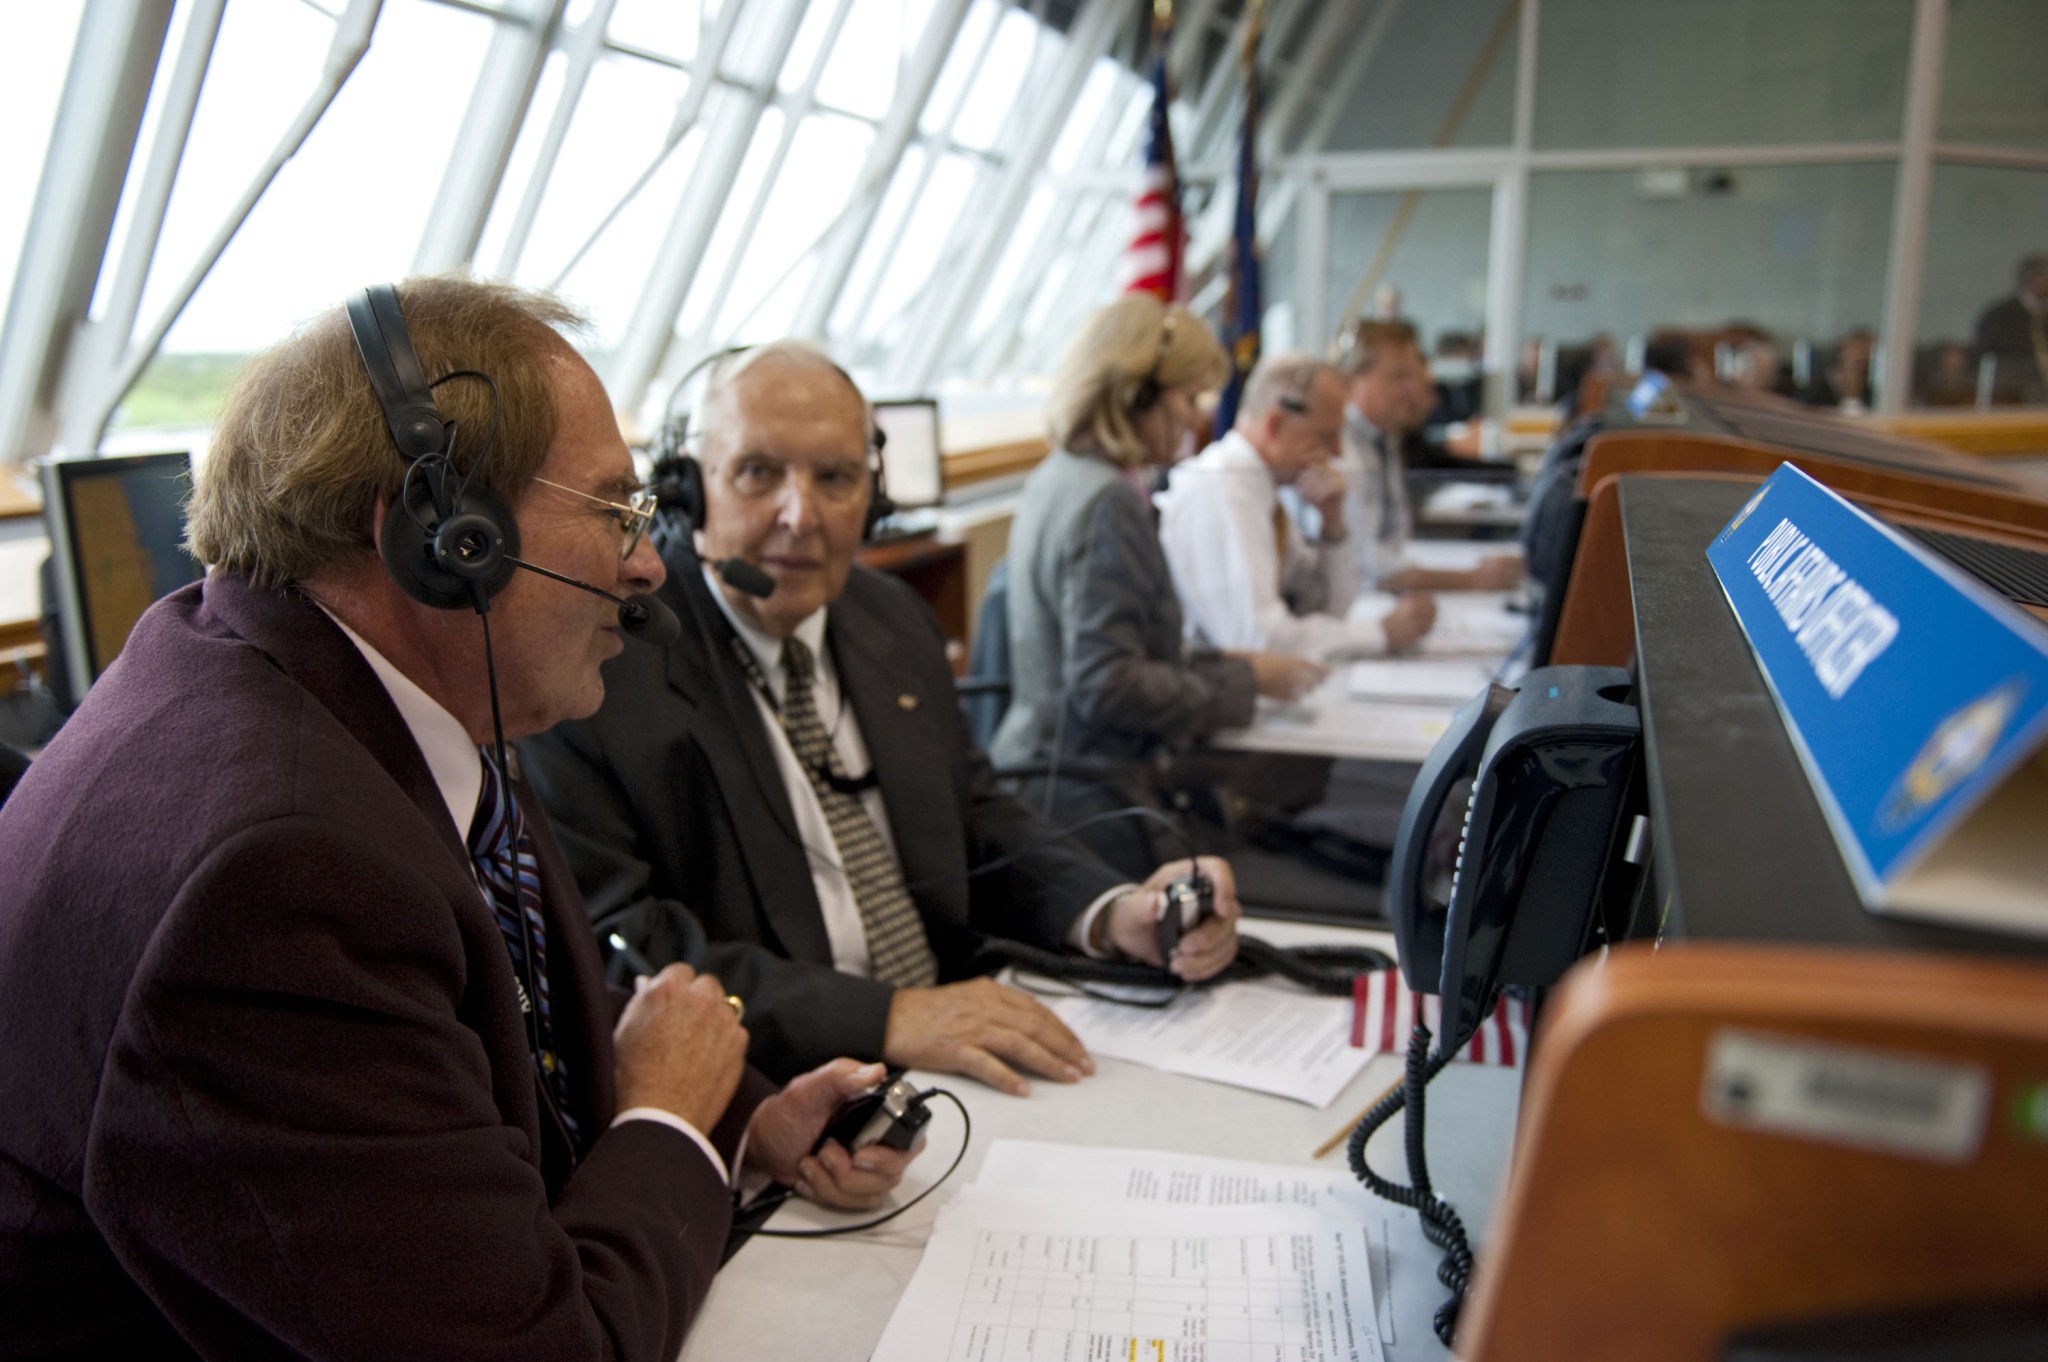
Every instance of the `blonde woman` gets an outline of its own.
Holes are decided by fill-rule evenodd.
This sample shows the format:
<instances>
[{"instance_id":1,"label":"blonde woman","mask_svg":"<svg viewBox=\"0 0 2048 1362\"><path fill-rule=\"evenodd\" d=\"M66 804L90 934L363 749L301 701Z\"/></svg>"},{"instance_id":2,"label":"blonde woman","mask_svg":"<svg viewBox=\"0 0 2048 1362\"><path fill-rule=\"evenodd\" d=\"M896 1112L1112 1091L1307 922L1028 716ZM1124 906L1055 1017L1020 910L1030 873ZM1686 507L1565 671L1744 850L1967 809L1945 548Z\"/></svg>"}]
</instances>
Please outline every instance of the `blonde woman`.
<instances>
[{"instance_id":1,"label":"blonde woman","mask_svg":"<svg viewBox=\"0 0 2048 1362\"><path fill-rule=\"evenodd\" d=\"M1026 794L1061 825L1130 803L1157 804L1160 763L1199 737L1251 721L1256 694L1297 699L1327 674L1317 661L1274 654L1195 652L1186 648L1180 606L1140 480L1172 461L1188 436L1205 423L1197 399L1227 375L1227 358L1202 322L1184 308L1165 306L1149 295L1127 295L1094 315L1068 349L1048 404L1052 452L1027 479L1010 536L1008 617L1013 675L1012 700L990 748L998 765L1054 767L1056 776L1030 782ZM1180 847L1164 843L1156 850L1144 823L1117 819L1084 830L1078 835L1114 865L1141 876Z\"/></svg>"}]
</instances>

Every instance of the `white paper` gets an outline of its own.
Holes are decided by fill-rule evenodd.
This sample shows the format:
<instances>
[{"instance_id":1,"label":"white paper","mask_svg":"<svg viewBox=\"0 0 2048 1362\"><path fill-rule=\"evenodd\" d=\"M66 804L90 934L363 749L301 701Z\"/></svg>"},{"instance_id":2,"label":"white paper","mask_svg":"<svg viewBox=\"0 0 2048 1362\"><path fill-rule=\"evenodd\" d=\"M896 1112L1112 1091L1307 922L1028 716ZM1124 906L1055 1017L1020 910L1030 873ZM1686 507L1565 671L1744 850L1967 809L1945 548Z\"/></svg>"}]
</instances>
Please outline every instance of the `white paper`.
<instances>
[{"instance_id":1,"label":"white paper","mask_svg":"<svg viewBox=\"0 0 2048 1362\"><path fill-rule=\"evenodd\" d=\"M1502 657L1515 648L1528 633L1531 618L1528 613L1508 610L1509 592L1446 592L1435 595L1438 611L1435 624L1419 643L1418 652L1425 657L1468 656Z\"/></svg>"},{"instance_id":2,"label":"white paper","mask_svg":"<svg viewBox=\"0 0 2048 1362\"><path fill-rule=\"evenodd\" d=\"M1326 1108L1373 1056L1349 1045L1350 999L1317 996L1282 987L1255 983L1232 983L1185 994L1163 1009L1141 1009L1078 996L1051 1000L1051 1007L1090 1052L1177 1073L1286 1097Z\"/></svg>"},{"instance_id":3,"label":"white paper","mask_svg":"<svg viewBox=\"0 0 2048 1362\"><path fill-rule=\"evenodd\" d=\"M1292 1205L1189 1209L1106 1203L975 1185L963 1188L937 1220L921 1263L872 1356L875 1362L1038 1362L1042 1359L1146 1359L1150 1362L1361 1362L1384 1357L1373 1315L1369 1260L1362 1223Z\"/></svg>"},{"instance_id":4,"label":"white paper","mask_svg":"<svg viewBox=\"0 0 2048 1362\"><path fill-rule=\"evenodd\" d=\"M1091 1201L1183 1207L1228 1207L1250 1205L1291 1205L1360 1220L1366 1227L1373 1302L1381 1337L1388 1345L1395 1342L1388 1249L1390 1208L1348 1176L1333 1176L1319 1169L1148 1149L1107 1148L1004 1139L992 1143L975 1185L1069 1195Z\"/></svg>"},{"instance_id":5,"label":"white paper","mask_svg":"<svg viewBox=\"0 0 2048 1362\"><path fill-rule=\"evenodd\" d=\"M1486 689L1492 677L1492 666L1476 661L1406 659L1402 660L1366 660L1349 663L1346 676L1346 693L1353 700L1461 704Z\"/></svg>"}]
</instances>

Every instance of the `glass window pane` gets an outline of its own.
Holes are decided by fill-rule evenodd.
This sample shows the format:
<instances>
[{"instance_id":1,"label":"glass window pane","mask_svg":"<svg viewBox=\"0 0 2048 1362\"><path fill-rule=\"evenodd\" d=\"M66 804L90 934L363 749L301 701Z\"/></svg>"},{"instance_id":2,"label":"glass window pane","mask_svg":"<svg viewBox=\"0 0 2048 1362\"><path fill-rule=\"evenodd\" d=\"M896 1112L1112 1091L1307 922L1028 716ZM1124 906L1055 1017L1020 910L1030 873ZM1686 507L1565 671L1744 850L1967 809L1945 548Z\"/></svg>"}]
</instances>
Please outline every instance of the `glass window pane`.
<instances>
[{"instance_id":1,"label":"glass window pane","mask_svg":"<svg viewBox=\"0 0 2048 1362\"><path fill-rule=\"evenodd\" d=\"M935 269L953 266L953 261L942 259L956 223L965 210L978 181L978 166L966 156L948 153L940 158L920 200L904 220L904 230L895 254L883 272L867 314L860 321L860 333L889 349L900 342L915 302L932 281Z\"/></svg>"},{"instance_id":2,"label":"glass window pane","mask_svg":"<svg viewBox=\"0 0 2048 1362\"><path fill-rule=\"evenodd\" d=\"M1544 148L1808 143L1896 139L1901 135L1913 0L1547 0L1541 10L1534 138Z\"/></svg>"},{"instance_id":3,"label":"glass window pane","mask_svg":"<svg viewBox=\"0 0 2048 1362\"><path fill-rule=\"evenodd\" d=\"M494 27L494 20L422 0L396 0L385 7L370 48L300 152L287 162L167 335L164 352L244 354L279 339L296 323L335 304L363 283L400 277L408 270L432 203L431 192L377 194L375 211L345 211L376 190L361 168L388 163L397 146L431 187L447 162ZM145 327L163 307L316 83L332 31L331 20L306 6L229 7L142 306ZM194 421L209 420L218 391L193 395Z\"/></svg>"},{"instance_id":4,"label":"glass window pane","mask_svg":"<svg viewBox=\"0 0 2048 1362\"><path fill-rule=\"evenodd\" d=\"M785 93L796 91L805 84L817 62L827 30L842 0L810 0L778 77L778 88ZM842 25L839 41L845 40L849 29Z\"/></svg>"},{"instance_id":5,"label":"glass window pane","mask_svg":"<svg viewBox=\"0 0 2048 1362\"><path fill-rule=\"evenodd\" d=\"M1469 0L1460 4L1406 4L1396 10L1355 88L1348 92L1346 107L1335 123L1325 149L1347 151L1505 145L1511 141L1519 32L1514 0ZM1324 79L1333 79L1342 59L1331 62Z\"/></svg>"},{"instance_id":6,"label":"glass window pane","mask_svg":"<svg viewBox=\"0 0 2048 1362\"><path fill-rule=\"evenodd\" d=\"M873 119L882 118L894 98L897 80L931 17L931 0L856 0L831 54L816 93L821 104Z\"/></svg>"},{"instance_id":7,"label":"glass window pane","mask_svg":"<svg viewBox=\"0 0 2048 1362\"><path fill-rule=\"evenodd\" d=\"M932 93L920 115L920 130L929 134L941 132L946 128L963 98L994 26L1003 15L1004 7L998 0L973 0L949 53Z\"/></svg>"},{"instance_id":8,"label":"glass window pane","mask_svg":"<svg viewBox=\"0 0 2048 1362\"><path fill-rule=\"evenodd\" d=\"M0 141L0 181L14 187L0 199L0 317L5 314L54 123L83 10L83 0L65 0L61 2L23 7L8 16L9 41L0 47L0 119L9 131Z\"/></svg>"},{"instance_id":9,"label":"glass window pane","mask_svg":"<svg viewBox=\"0 0 2048 1362\"><path fill-rule=\"evenodd\" d=\"M705 5L698 0L616 0L605 35L612 41L679 60L689 60L695 56L701 27L709 23L719 7L716 3Z\"/></svg>"},{"instance_id":10,"label":"glass window pane","mask_svg":"<svg viewBox=\"0 0 2048 1362\"><path fill-rule=\"evenodd\" d=\"M1324 318L1333 333L1346 316L1374 315L1376 298L1392 304L1393 313L1416 324L1426 347L1444 330L1476 333L1484 325L1493 191L1485 188L1336 193L1330 198L1330 276L1325 282ZM1276 236L1268 259L1283 268L1269 270L1268 306L1295 296L1291 280L1295 233L1292 223ZM1301 336L1300 344L1320 350L1331 337Z\"/></svg>"},{"instance_id":11,"label":"glass window pane","mask_svg":"<svg viewBox=\"0 0 2048 1362\"><path fill-rule=\"evenodd\" d=\"M967 331L967 343L956 350L955 361L963 366L968 362L970 349L986 341L999 320L1011 317L1021 300L1013 297L1026 261L1034 254L1056 198L1050 189L1041 186L1033 189L1012 233L996 269L980 289L980 298Z\"/></svg>"},{"instance_id":12,"label":"glass window pane","mask_svg":"<svg viewBox=\"0 0 2048 1362\"><path fill-rule=\"evenodd\" d=\"M747 151L698 266L680 317L679 331L686 336L700 333L712 319L707 315L719 281L735 262L746 208L760 191L783 128L785 115L779 108L771 107L762 112ZM739 99L736 93L722 92L720 98Z\"/></svg>"},{"instance_id":13,"label":"glass window pane","mask_svg":"<svg viewBox=\"0 0 2048 1362\"><path fill-rule=\"evenodd\" d=\"M505 260L502 247L531 170L529 142L537 143L553 110L538 101L515 151L512 169L487 226L479 260L527 285L558 286L593 313L593 346L602 347L623 328L703 140L698 128L663 159L661 153L676 109L690 78L687 73L620 54L602 53L582 93L540 203L526 248L514 267ZM658 169L629 201L627 195L659 159Z\"/></svg>"},{"instance_id":14,"label":"glass window pane","mask_svg":"<svg viewBox=\"0 0 2048 1362\"><path fill-rule=\"evenodd\" d=\"M954 130L954 141L963 146L984 150L993 149L1027 74L1038 54L1041 41L1050 43L1058 41L1021 10L1006 9L1001 17L994 43L971 87L967 90Z\"/></svg>"},{"instance_id":15,"label":"glass window pane","mask_svg":"<svg viewBox=\"0 0 2048 1362\"><path fill-rule=\"evenodd\" d=\"M715 331L718 336L740 342L767 340L785 334L801 295L798 278L808 279L820 237L849 199L875 133L869 125L843 116L818 114L805 119L797 128L786 159L739 264Z\"/></svg>"},{"instance_id":16,"label":"glass window pane","mask_svg":"<svg viewBox=\"0 0 2048 1362\"><path fill-rule=\"evenodd\" d=\"M1119 89L1142 84L1119 63L1109 58L1101 58L1092 67L1070 116L1065 119L1048 157L1047 167L1054 176L1071 173L1082 148L1095 133L1100 120L1110 114L1112 95Z\"/></svg>"},{"instance_id":17,"label":"glass window pane","mask_svg":"<svg viewBox=\"0 0 2048 1362\"><path fill-rule=\"evenodd\" d=\"M2038 0L1951 0L1944 49L1944 73L1938 137L1953 142L2048 148L2048 61L2048 14Z\"/></svg>"},{"instance_id":18,"label":"glass window pane","mask_svg":"<svg viewBox=\"0 0 2048 1362\"><path fill-rule=\"evenodd\" d=\"M893 254L892 243L921 184L927 152L920 144L906 147L835 305L830 325L831 334L844 345L852 345L867 332L863 323L870 296L883 268Z\"/></svg>"},{"instance_id":19,"label":"glass window pane","mask_svg":"<svg viewBox=\"0 0 2048 1362\"><path fill-rule=\"evenodd\" d=\"M1888 163L1787 167L1748 167L1718 172L1569 172L1532 175L1523 334L1573 345L1604 333L1620 341L1664 328L1711 329L1741 320L1769 332L1783 360L1801 340L1825 346L1852 329L1881 322L1896 169Z\"/></svg>"},{"instance_id":20,"label":"glass window pane","mask_svg":"<svg viewBox=\"0 0 2048 1362\"><path fill-rule=\"evenodd\" d=\"M1977 400L1980 359L1988 352L1993 360L1988 396L1995 403L2048 401L2048 341L2037 341L2040 316L2018 298L2021 261L2048 252L2048 171L1937 164L1930 195L1927 247L1923 271L1914 401L1932 405L1961 405ZM2048 295L2048 280L2042 280L2036 296Z\"/></svg>"}]
</instances>

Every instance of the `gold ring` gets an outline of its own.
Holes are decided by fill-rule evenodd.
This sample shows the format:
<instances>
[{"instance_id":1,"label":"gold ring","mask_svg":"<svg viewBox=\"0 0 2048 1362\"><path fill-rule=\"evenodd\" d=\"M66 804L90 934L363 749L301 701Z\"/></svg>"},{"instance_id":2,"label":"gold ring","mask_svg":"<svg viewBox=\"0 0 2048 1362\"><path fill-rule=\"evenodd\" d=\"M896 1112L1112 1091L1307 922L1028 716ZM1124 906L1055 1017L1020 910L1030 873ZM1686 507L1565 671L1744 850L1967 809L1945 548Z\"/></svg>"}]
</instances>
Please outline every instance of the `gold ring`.
<instances>
[{"instance_id":1,"label":"gold ring","mask_svg":"<svg viewBox=\"0 0 2048 1362\"><path fill-rule=\"evenodd\" d=\"M743 1023L745 1015L745 1001L736 995L726 995L725 1001L733 1010L737 1021Z\"/></svg>"}]
</instances>

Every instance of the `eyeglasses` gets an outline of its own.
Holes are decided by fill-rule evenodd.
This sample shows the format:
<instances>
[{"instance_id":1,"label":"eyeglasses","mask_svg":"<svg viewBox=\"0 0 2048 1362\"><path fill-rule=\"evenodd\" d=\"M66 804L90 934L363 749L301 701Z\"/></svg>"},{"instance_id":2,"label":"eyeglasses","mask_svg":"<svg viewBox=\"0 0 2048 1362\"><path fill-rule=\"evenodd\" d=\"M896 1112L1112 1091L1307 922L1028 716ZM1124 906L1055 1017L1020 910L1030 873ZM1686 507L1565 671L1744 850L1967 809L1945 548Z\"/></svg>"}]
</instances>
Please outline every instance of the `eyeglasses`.
<instances>
[{"instance_id":1,"label":"eyeglasses","mask_svg":"<svg viewBox=\"0 0 2048 1362\"><path fill-rule=\"evenodd\" d=\"M653 520L658 504L656 493L651 489L641 489L628 494L627 502L623 504L592 495L536 476L535 482L570 494L608 508L624 536L620 553L621 561L631 557Z\"/></svg>"}]
</instances>

